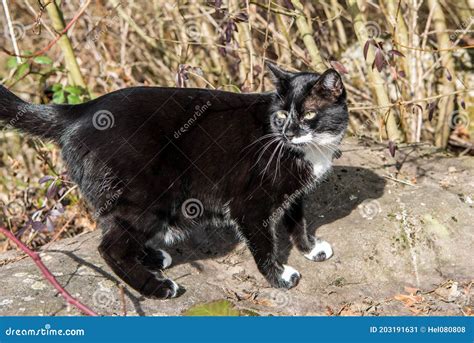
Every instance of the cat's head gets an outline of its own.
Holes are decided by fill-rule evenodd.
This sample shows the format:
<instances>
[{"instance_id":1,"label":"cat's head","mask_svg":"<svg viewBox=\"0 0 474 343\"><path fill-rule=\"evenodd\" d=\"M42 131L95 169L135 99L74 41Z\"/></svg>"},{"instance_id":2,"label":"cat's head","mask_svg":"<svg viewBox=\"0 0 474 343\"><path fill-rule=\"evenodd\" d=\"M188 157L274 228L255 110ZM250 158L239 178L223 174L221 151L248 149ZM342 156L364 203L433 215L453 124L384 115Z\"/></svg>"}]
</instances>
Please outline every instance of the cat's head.
<instances>
[{"instance_id":1,"label":"cat's head","mask_svg":"<svg viewBox=\"0 0 474 343\"><path fill-rule=\"evenodd\" d=\"M329 69L322 74L303 72L295 73L284 70L272 64L267 64L273 76L273 80L276 87L276 93L270 111L270 132L285 142L286 146L299 150L316 145L333 147L340 142L347 126L348 120L348 113L346 103L346 92L340 76L334 69Z\"/></svg>"}]
</instances>

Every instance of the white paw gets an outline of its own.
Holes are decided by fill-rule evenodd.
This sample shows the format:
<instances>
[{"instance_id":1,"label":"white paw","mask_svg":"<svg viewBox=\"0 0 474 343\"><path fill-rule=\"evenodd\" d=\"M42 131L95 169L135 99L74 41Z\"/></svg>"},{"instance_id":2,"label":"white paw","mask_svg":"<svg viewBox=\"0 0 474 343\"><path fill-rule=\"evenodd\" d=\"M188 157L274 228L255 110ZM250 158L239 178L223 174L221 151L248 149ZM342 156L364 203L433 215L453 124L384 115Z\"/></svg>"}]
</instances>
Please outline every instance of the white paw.
<instances>
[{"instance_id":1,"label":"white paw","mask_svg":"<svg viewBox=\"0 0 474 343\"><path fill-rule=\"evenodd\" d=\"M282 275L281 273L281 278L285 281L289 283L294 283L296 278L297 281L300 277L300 273L297 270L290 266L284 265L283 264L284 269Z\"/></svg>"},{"instance_id":2,"label":"white paw","mask_svg":"<svg viewBox=\"0 0 474 343\"><path fill-rule=\"evenodd\" d=\"M170 298L173 298L177 296L179 288L180 288L178 284L171 280L170 279L172 286L172 295L171 293Z\"/></svg>"},{"instance_id":3,"label":"white paw","mask_svg":"<svg viewBox=\"0 0 474 343\"><path fill-rule=\"evenodd\" d=\"M333 251L331 245L327 242L323 240L317 239L315 239L316 242L313 248L309 253L304 255L307 259L314 261L323 261L328 259L333 255Z\"/></svg>"},{"instance_id":4,"label":"white paw","mask_svg":"<svg viewBox=\"0 0 474 343\"><path fill-rule=\"evenodd\" d=\"M163 261L163 267L164 269L168 267L172 264L172 259L170 255L165 250L159 249L159 252L161 252L164 258Z\"/></svg>"}]
</instances>

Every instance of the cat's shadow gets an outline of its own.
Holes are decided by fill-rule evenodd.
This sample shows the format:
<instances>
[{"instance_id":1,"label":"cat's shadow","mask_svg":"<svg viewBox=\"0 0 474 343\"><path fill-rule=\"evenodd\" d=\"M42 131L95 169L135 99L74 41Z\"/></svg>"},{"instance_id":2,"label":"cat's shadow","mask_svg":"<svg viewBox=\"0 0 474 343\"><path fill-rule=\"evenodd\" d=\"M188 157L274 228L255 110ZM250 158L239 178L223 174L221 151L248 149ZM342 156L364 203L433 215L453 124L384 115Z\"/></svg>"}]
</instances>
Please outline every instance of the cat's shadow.
<instances>
[{"instance_id":1,"label":"cat's shadow","mask_svg":"<svg viewBox=\"0 0 474 343\"><path fill-rule=\"evenodd\" d=\"M315 231L321 226L335 221L348 215L363 202L368 199L376 199L382 196L387 181L369 169L350 166L335 166L330 176L323 182L307 198L305 204L305 216L307 221L309 233L315 235ZM192 263L196 268L200 268L198 261L206 259L223 257L229 253L240 243L233 230L215 230L204 228L193 234L190 240L167 249L173 255L173 265ZM293 245L287 245L288 236L283 228L279 228L279 260L284 264L288 258Z\"/></svg>"}]
</instances>

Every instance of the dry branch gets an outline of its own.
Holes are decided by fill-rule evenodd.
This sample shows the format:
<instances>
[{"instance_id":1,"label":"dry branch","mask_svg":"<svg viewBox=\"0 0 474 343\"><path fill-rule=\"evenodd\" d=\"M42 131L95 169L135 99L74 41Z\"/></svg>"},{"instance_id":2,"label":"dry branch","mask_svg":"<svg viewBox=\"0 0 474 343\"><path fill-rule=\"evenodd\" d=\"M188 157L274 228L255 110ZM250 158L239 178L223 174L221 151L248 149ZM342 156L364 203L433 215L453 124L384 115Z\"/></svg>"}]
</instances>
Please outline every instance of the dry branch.
<instances>
[{"instance_id":1,"label":"dry branch","mask_svg":"<svg viewBox=\"0 0 474 343\"><path fill-rule=\"evenodd\" d=\"M366 65L367 69L368 78L370 86L379 106L378 115L382 118L384 118L385 124L386 134L390 141L399 142L404 141L404 137L399 125L397 118L393 110L390 109L391 106L388 94L385 88L385 82L381 76L380 73L372 70L372 62L375 58L374 47L371 45L368 50ZM366 20L358 6L357 0L347 0L348 9L352 19L354 29L359 42L361 46L365 45L369 38L365 28L366 24ZM381 110L384 107L388 109L384 111Z\"/></svg>"},{"instance_id":2,"label":"dry branch","mask_svg":"<svg viewBox=\"0 0 474 343\"><path fill-rule=\"evenodd\" d=\"M296 12L296 23L298 30L311 58L311 67L316 71L322 73L326 68L326 67L320 54L319 48L317 46L313 37L313 31L304 13L304 9L302 3L298 0L291 0L291 2L295 8Z\"/></svg>"},{"instance_id":3,"label":"dry branch","mask_svg":"<svg viewBox=\"0 0 474 343\"><path fill-rule=\"evenodd\" d=\"M433 24L435 28L439 47L443 51L440 51L440 63L442 68L446 70L452 75L452 79L456 79L454 72L454 64L450 50L444 50L450 47L450 41L448 33L446 31L447 27L445 17L438 0L429 0L428 2L429 6L433 8ZM448 97L442 99L439 104L439 110L438 119L435 131L435 145L442 148L446 148L449 138L450 128L449 124L454 108L454 97ZM451 93L455 91L454 83L446 77L442 77L442 93Z\"/></svg>"},{"instance_id":4,"label":"dry branch","mask_svg":"<svg viewBox=\"0 0 474 343\"><path fill-rule=\"evenodd\" d=\"M58 6L54 0L48 4L46 8L51 19L53 24L54 29L59 32L64 32L59 38L58 43L63 52L65 61L66 68L70 76L71 84L80 86L86 89L86 85L81 72L73 49L70 41L68 37L64 33L67 32L60 10ZM82 12L85 10L90 2L90 0L82 7Z\"/></svg>"}]
</instances>

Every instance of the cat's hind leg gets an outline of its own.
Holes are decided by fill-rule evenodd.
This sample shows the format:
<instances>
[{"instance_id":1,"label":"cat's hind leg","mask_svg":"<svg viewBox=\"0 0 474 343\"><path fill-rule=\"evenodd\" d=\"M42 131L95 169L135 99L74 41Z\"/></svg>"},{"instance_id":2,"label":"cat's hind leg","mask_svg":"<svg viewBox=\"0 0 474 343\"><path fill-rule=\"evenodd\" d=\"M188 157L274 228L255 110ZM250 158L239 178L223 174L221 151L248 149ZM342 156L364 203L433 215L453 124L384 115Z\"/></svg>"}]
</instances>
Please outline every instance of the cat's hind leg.
<instances>
[{"instance_id":1,"label":"cat's hind leg","mask_svg":"<svg viewBox=\"0 0 474 343\"><path fill-rule=\"evenodd\" d=\"M148 237L142 232L136 230L133 226L123 219L117 218L113 218L113 220L109 220L106 226L99 249L100 253L106 262L116 274L126 283L146 297L163 299L174 297L178 295L179 286L172 280L163 276L161 269L165 268L171 264L171 257L163 251L152 249L146 245Z\"/></svg>"}]
</instances>

